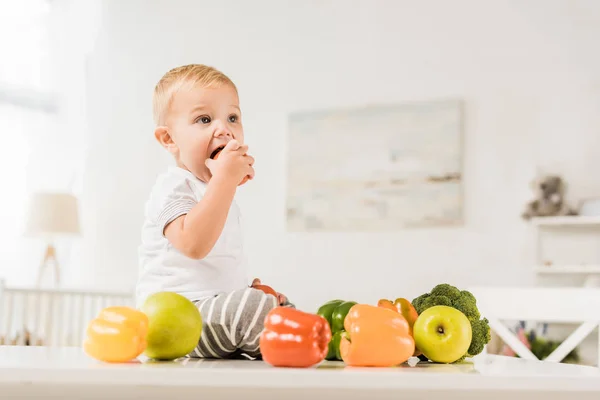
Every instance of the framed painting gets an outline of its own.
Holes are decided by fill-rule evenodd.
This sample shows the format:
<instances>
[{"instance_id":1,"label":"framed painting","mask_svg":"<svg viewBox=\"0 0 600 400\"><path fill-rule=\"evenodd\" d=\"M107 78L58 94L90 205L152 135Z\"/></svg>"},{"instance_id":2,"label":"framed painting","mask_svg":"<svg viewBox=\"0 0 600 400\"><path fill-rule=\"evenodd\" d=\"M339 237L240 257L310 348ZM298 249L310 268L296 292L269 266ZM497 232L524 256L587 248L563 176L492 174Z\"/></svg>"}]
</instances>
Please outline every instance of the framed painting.
<instances>
[{"instance_id":1,"label":"framed painting","mask_svg":"<svg viewBox=\"0 0 600 400\"><path fill-rule=\"evenodd\" d=\"M433 101L313 112L294 113L290 116L288 133L286 201L287 227L289 231L386 231L408 228L453 226L461 224L463 216L462 177L463 103L458 100Z\"/></svg>"}]
</instances>

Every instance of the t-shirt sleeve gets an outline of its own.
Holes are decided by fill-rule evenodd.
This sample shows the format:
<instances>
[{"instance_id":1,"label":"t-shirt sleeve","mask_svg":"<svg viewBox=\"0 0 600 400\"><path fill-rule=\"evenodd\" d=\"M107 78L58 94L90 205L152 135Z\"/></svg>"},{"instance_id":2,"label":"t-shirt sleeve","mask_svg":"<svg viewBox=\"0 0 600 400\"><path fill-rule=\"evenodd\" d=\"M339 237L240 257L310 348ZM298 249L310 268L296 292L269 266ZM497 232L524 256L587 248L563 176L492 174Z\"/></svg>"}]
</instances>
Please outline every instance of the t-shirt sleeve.
<instances>
[{"instance_id":1,"label":"t-shirt sleeve","mask_svg":"<svg viewBox=\"0 0 600 400\"><path fill-rule=\"evenodd\" d=\"M171 222L180 216L188 213L197 203L196 197L190 183L186 180L166 182L160 189L150 208L150 218L154 220L157 226L164 232L164 228Z\"/></svg>"}]
</instances>

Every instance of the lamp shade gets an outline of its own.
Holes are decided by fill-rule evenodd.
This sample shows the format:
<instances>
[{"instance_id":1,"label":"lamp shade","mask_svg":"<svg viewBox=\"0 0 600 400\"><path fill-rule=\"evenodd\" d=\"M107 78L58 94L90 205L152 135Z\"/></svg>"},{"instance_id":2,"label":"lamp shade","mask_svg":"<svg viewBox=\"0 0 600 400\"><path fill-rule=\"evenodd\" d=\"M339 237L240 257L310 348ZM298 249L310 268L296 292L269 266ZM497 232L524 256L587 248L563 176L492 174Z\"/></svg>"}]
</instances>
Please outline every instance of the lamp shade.
<instances>
[{"instance_id":1,"label":"lamp shade","mask_svg":"<svg viewBox=\"0 0 600 400\"><path fill-rule=\"evenodd\" d=\"M72 195L67 193L36 193L31 197L27 213L27 220L25 230L26 236L46 236L69 235L76 235L80 233L78 206L77 198Z\"/></svg>"}]
</instances>

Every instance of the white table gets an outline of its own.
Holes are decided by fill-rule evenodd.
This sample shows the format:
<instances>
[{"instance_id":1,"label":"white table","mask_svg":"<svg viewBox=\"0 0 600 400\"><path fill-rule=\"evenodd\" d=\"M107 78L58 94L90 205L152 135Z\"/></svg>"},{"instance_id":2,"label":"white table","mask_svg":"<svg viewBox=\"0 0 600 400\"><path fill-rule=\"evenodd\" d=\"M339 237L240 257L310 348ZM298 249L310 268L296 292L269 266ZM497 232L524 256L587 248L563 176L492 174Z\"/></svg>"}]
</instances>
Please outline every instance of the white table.
<instances>
[{"instance_id":1,"label":"white table","mask_svg":"<svg viewBox=\"0 0 600 400\"><path fill-rule=\"evenodd\" d=\"M260 361L219 361L184 359L173 362L155 362L144 360L126 364L104 364L89 358L78 348L57 349L33 347L0 346L0 398L41 398L114 399L129 398L152 399L218 399L232 398L239 399L356 399L360 398L379 399L483 399L487 400L515 398L552 400L557 399L600 399L600 368L548 363L496 356L481 356L469 363L454 365L420 363L415 366L404 365L396 368L349 368L340 363L324 363L315 368L305 369L274 368Z\"/></svg>"}]
</instances>

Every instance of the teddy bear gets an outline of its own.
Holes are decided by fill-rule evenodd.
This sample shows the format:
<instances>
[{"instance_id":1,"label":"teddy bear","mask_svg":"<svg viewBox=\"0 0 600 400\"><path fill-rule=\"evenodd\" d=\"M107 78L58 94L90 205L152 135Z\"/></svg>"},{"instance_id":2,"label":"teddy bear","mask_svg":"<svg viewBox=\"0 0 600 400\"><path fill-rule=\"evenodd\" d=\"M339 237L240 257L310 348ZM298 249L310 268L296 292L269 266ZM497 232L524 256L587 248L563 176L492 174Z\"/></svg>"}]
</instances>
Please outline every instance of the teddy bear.
<instances>
[{"instance_id":1,"label":"teddy bear","mask_svg":"<svg viewBox=\"0 0 600 400\"><path fill-rule=\"evenodd\" d=\"M559 216L577 215L577 212L568 206L564 199L565 185L561 177L556 175L546 175L535 180L532 185L536 196L534 200L528 203L525 210L522 214L522 218L528 220L534 217Z\"/></svg>"}]
</instances>

